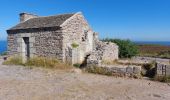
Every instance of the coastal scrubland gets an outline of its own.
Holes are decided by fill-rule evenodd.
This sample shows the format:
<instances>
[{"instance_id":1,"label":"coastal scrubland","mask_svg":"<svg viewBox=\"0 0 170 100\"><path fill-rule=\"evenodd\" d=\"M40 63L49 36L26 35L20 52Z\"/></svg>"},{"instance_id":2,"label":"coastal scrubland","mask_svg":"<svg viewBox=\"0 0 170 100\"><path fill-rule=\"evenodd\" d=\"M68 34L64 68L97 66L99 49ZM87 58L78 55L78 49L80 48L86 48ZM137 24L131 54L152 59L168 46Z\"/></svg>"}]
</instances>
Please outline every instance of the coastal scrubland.
<instances>
[{"instance_id":1,"label":"coastal scrubland","mask_svg":"<svg viewBox=\"0 0 170 100\"><path fill-rule=\"evenodd\" d=\"M151 45L145 44L147 45L138 45L139 51L139 56L156 57L163 58L170 58L170 46L155 45Z\"/></svg>"}]
</instances>

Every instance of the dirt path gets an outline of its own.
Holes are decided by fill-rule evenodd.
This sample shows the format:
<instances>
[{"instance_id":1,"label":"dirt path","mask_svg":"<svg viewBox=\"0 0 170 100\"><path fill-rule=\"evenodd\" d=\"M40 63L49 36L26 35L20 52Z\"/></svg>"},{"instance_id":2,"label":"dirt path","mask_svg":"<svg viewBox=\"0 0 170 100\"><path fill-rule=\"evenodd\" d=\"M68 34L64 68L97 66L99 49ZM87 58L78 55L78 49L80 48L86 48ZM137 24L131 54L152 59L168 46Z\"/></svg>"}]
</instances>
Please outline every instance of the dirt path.
<instances>
[{"instance_id":1,"label":"dirt path","mask_svg":"<svg viewBox=\"0 0 170 100\"><path fill-rule=\"evenodd\" d=\"M0 60L0 100L170 100L170 86L167 84L156 82L149 81L145 80L129 79L110 77L98 75L84 73L82 74L78 74L64 71L43 69L38 68L30 69L18 66L7 66L1 65L2 60Z\"/></svg>"}]
</instances>

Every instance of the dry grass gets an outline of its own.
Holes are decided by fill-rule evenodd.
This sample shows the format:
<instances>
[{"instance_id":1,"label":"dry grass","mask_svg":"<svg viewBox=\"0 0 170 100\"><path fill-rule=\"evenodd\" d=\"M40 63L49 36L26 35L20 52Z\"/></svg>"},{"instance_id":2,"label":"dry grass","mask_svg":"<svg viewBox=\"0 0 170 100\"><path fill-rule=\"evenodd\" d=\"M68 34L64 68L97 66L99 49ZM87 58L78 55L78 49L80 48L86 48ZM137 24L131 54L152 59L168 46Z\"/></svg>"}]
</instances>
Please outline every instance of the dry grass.
<instances>
[{"instance_id":1,"label":"dry grass","mask_svg":"<svg viewBox=\"0 0 170 100\"><path fill-rule=\"evenodd\" d=\"M30 58L26 63L23 63L21 57L18 57L14 56L16 57L11 57L2 64L9 65L19 65L26 66L31 68L36 67L50 68L61 69L71 69L72 67L71 65L63 63L58 60L54 58L39 57Z\"/></svg>"},{"instance_id":2,"label":"dry grass","mask_svg":"<svg viewBox=\"0 0 170 100\"><path fill-rule=\"evenodd\" d=\"M102 64L111 65L118 64L118 60L111 61L107 60L102 60L101 64L102 62Z\"/></svg>"},{"instance_id":3,"label":"dry grass","mask_svg":"<svg viewBox=\"0 0 170 100\"><path fill-rule=\"evenodd\" d=\"M8 60L4 61L3 64L6 65L23 65L21 57L13 56L11 57L9 57Z\"/></svg>"},{"instance_id":4,"label":"dry grass","mask_svg":"<svg viewBox=\"0 0 170 100\"><path fill-rule=\"evenodd\" d=\"M155 76L154 79L156 81L165 82L166 83L170 83L170 76Z\"/></svg>"},{"instance_id":5,"label":"dry grass","mask_svg":"<svg viewBox=\"0 0 170 100\"><path fill-rule=\"evenodd\" d=\"M84 70L87 72L97 74L106 75L111 76L112 74L112 72L109 72L106 68L102 67L95 66L91 66L89 67L88 67Z\"/></svg>"}]
</instances>

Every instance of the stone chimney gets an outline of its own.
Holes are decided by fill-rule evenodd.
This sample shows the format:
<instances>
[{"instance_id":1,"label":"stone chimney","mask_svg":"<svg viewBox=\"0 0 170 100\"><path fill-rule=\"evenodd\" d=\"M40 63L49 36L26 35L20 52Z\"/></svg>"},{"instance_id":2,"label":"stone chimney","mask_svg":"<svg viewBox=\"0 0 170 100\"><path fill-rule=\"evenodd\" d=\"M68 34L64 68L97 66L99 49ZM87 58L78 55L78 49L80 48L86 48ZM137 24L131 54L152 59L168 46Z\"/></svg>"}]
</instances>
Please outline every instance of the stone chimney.
<instances>
[{"instance_id":1,"label":"stone chimney","mask_svg":"<svg viewBox=\"0 0 170 100\"><path fill-rule=\"evenodd\" d=\"M20 22L23 22L32 18L35 18L39 16L27 13L20 13Z\"/></svg>"}]
</instances>

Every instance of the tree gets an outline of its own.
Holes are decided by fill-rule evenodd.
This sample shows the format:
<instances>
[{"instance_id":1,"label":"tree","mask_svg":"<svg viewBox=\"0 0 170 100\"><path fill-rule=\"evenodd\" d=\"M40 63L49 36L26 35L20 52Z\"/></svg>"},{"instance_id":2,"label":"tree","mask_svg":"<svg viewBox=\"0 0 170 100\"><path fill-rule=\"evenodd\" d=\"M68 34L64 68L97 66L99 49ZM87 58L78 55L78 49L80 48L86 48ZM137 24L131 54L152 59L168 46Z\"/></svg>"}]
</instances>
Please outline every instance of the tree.
<instances>
[{"instance_id":1,"label":"tree","mask_svg":"<svg viewBox=\"0 0 170 100\"><path fill-rule=\"evenodd\" d=\"M107 39L103 39L102 41L107 42L111 42L116 43L119 47L119 57L122 58L130 58L137 55L139 52L138 48L137 48L136 44L129 40L125 40L117 39L105 38Z\"/></svg>"}]
</instances>

